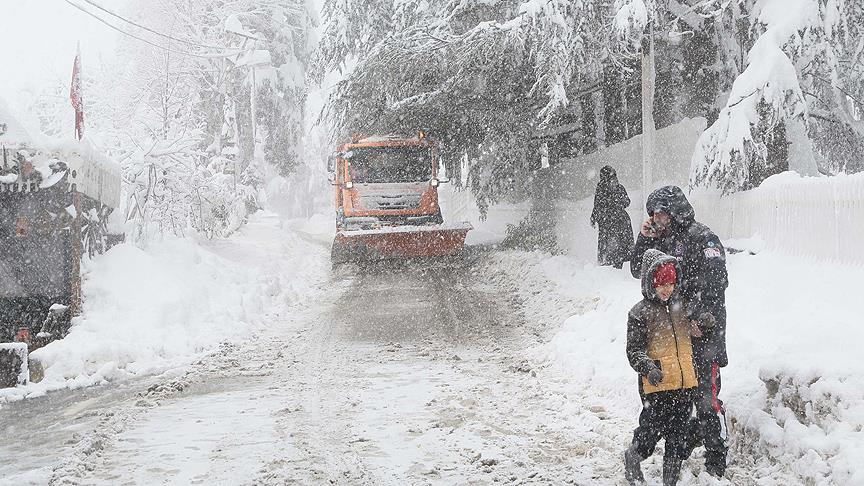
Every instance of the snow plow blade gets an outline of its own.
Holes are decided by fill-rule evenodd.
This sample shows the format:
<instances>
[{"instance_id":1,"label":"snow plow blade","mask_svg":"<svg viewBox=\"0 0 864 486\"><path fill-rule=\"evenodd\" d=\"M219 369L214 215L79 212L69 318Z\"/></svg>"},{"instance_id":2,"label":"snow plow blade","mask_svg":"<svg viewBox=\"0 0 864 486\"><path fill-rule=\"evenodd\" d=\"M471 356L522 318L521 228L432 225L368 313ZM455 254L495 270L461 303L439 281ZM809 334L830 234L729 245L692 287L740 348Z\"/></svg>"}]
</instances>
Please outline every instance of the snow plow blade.
<instances>
[{"instance_id":1,"label":"snow plow blade","mask_svg":"<svg viewBox=\"0 0 864 486\"><path fill-rule=\"evenodd\" d=\"M468 222L452 225L424 226L400 226L369 230L341 231L337 232L332 248L331 259L334 264L339 263L399 258L428 257L459 254L464 247L465 238L468 231L473 228Z\"/></svg>"},{"instance_id":2,"label":"snow plow blade","mask_svg":"<svg viewBox=\"0 0 864 486\"><path fill-rule=\"evenodd\" d=\"M29 380L28 357L28 346L24 343L0 343L0 388L13 387L19 385L26 385Z\"/></svg>"}]
</instances>

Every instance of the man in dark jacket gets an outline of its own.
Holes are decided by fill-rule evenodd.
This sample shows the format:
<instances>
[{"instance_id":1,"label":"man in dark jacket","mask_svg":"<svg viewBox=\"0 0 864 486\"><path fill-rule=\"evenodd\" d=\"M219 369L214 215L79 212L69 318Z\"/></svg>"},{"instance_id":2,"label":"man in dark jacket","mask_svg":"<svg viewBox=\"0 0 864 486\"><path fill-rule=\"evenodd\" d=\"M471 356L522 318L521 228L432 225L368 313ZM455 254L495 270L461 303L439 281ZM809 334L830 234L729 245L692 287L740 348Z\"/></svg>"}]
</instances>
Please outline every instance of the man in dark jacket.
<instances>
[{"instance_id":1,"label":"man in dark jacket","mask_svg":"<svg viewBox=\"0 0 864 486\"><path fill-rule=\"evenodd\" d=\"M696 404L697 419L691 424L691 450L701 440L705 446L706 471L718 478L725 473L727 448L726 439L726 425L723 404L718 398L721 383L719 368L728 365L725 342L726 323L725 290L728 285L725 251L718 237L705 225L696 221L693 208L680 188L676 186L664 186L652 192L647 199L646 207L649 217L643 224L636 241L631 261L631 272L634 277L640 277L642 257L648 248L657 249L678 259L682 273L679 283L681 299L684 303L687 316L699 327L693 338L694 359L699 382Z\"/></svg>"}]
</instances>

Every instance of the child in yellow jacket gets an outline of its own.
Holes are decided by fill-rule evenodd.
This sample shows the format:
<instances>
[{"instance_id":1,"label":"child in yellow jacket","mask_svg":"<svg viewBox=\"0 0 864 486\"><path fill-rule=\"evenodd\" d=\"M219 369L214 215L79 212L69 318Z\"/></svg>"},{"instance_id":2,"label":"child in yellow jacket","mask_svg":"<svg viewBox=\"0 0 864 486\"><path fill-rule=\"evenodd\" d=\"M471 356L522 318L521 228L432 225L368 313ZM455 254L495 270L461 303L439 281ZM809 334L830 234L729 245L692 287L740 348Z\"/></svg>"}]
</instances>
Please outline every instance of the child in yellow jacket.
<instances>
[{"instance_id":1,"label":"child in yellow jacket","mask_svg":"<svg viewBox=\"0 0 864 486\"><path fill-rule=\"evenodd\" d=\"M643 407L631 445L624 454L625 476L631 485L643 483L644 479L639 463L650 456L661 437L666 441L663 465L663 486L676 485L687 449L686 444L687 424L692 408L692 390L697 386L690 335L691 324L684 311L673 299L678 272L676 259L657 250L649 249L644 253L642 265L642 293L644 298L631 309L628 316L627 341L627 355L631 366L639 375L639 389Z\"/></svg>"}]
</instances>

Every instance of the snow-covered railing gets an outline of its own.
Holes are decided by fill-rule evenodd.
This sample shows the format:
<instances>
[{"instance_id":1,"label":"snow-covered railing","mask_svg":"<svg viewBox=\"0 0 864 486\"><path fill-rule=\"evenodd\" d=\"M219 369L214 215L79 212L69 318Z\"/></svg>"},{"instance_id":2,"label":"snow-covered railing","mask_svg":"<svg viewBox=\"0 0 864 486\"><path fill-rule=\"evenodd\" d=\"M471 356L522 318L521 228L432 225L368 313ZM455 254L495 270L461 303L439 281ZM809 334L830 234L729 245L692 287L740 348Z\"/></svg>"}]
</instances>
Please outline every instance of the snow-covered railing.
<instances>
[{"instance_id":1,"label":"snow-covered railing","mask_svg":"<svg viewBox=\"0 0 864 486\"><path fill-rule=\"evenodd\" d=\"M864 263L864 253L861 249L864 238L864 174L846 175L827 177L802 177L790 172L768 178L759 188L722 197L715 194L695 193L691 195L698 219L709 225L721 238L730 239L760 238L765 248L802 256L846 262Z\"/></svg>"}]
</instances>

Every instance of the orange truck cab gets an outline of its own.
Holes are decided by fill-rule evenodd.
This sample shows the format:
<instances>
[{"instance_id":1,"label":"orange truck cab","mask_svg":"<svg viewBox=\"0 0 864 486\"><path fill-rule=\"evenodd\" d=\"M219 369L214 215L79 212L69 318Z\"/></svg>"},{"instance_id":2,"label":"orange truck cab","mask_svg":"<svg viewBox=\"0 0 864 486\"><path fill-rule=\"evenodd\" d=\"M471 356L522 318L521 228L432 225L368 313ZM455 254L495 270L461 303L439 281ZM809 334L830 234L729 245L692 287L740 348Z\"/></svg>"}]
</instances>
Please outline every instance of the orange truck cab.
<instances>
[{"instance_id":1,"label":"orange truck cab","mask_svg":"<svg viewBox=\"0 0 864 486\"><path fill-rule=\"evenodd\" d=\"M336 224L337 234L333 249L334 262L355 258L369 259L412 256L430 256L455 253L462 249L465 235L470 228L467 223L451 226L444 226L438 198L438 186L446 181L439 172L435 143L421 132L417 137L377 136L356 139L339 146L328 164L331 184L335 187Z\"/></svg>"}]
</instances>

